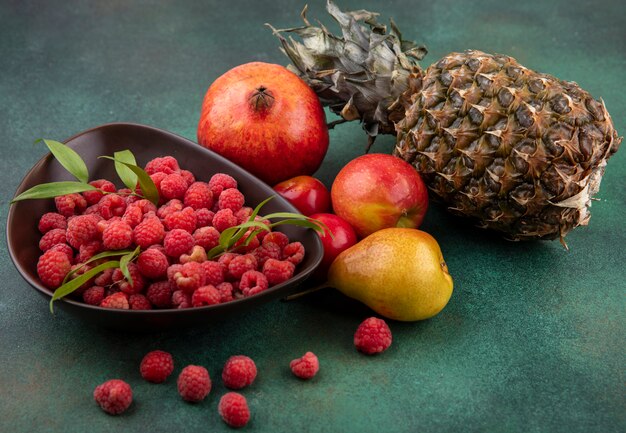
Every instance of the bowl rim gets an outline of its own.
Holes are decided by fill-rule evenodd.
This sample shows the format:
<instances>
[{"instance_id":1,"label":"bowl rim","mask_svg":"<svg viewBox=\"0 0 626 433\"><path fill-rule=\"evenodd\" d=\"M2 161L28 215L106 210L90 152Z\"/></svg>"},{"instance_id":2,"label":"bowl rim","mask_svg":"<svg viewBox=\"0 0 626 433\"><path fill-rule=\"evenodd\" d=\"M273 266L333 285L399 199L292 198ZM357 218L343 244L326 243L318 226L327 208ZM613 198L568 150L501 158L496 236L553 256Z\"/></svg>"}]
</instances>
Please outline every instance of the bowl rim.
<instances>
[{"instance_id":1,"label":"bowl rim","mask_svg":"<svg viewBox=\"0 0 626 433\"><path fill-rule=\"evenodd\" d=\"M67 303L79 308L84 308L102 312L109 312L117 314L128 314L158 316L185 314L230 308L242 303L246 304L251 297L241 298L226 302L207 306L195 307L180 309L171 308L163 309L137 310L112 309L88 304L66 297L54 301ZM61 142L65 144L82 136L98 130L113 127L127 127L151 130L198 146L199 150L204 152L228 165L232 165L243 171L259 183L270 186L251 173L224 157L198 144L187 138L169 131L151 126L132 122L110 122L87 129L73 135ZM15 204L11 202L7 216L7 222L5 230L7 249L12 262L17 271L27 283L47 298L51 300L53 292L41 284L38 280L31 278L18 261L11 246L13 242L9 223L15 216ZM254 297L267 293L266 296L281 289L290 284L298 283L306 279L321 263L323 256L323 246L319 236L312 236L319 252L313 263L309 272L299 276L295 282L291 279L271 287ZM53 157L51 152L47 152L25 174L14 192L13 199L24 190L27 180L34 171L47 160ZM290 212L300 213L294 206L277 193L276 197L288 206Z\"/></svg>"}]
</instances>

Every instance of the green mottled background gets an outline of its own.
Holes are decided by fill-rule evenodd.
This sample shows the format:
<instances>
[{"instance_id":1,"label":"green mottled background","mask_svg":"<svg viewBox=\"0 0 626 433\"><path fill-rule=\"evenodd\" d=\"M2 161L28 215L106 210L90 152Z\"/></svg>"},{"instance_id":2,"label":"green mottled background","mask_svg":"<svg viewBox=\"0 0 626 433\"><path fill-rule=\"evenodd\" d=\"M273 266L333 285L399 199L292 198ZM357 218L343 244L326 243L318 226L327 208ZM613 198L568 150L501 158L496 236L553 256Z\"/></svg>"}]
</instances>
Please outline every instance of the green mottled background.
<instances>
[{"instance_id":1,"label":"green mottled background","mask_svg":"<svg viewBox=\"0 0 626 433\"><path fill-rule=\"evenodd\" d=\"M355 352L351 338L358 323L372 313L331 290L290 303L275 302L224 323L193 330L152 335L133 335L91 328L66 314L50 315L46 303L20 277L11 264L3 239L0 266L0 432L205 431L228 431L217 415L217 401L225 390L219 378L223 362L232 354L246 353L256 360L260 373L254 385L244 391L253 412L248 431L381 432L626 432L625 373L625 187L626 150L611 159L589 225L568 235L569 253L557 242L510 243L466 225L433 205L423 227L439 240L455 282L455 291L447 308L436 318L419 324L391 323L395 343L384 355L369 358ZM286 63L265 23L283 27L299 24L300 1L36 1L0 0L0 121L2 238L9 202L22 176L46 151L32 141L39 137L63 139L93 126L117 120L150 124L193 139L200 106L205 89L216 77L235 65L254 60ZM619 132L625 133L626 12L623 0L581 1L476 1L344 0L341 7L384 11L384 19L392 15L406 36L424 42L431 50L424 63L432 62L449 52L471 48L514 55L525 66L575 81L597 97L603 97ZM208 366L215 387L206 401L194 406L180 401L173 376L165 385L151 385L139 379L138 364L143 354L157 347L173 352L178 368L192 362ZM341 166L364 150L365 138L356 122L331 131L331 148L318 175L329 185ZM92 390L98 383L113 377L125 378L135 389L133 409L119 417L105 416L91 399ZM322 370L314 380L304 383L291 376L287 362L310 349L318 354ZM376 143L374 151L389 152L394 140L387 136ZM309 16L325 18L321 1L311 1Z\"/></svg>"}]
</instances>

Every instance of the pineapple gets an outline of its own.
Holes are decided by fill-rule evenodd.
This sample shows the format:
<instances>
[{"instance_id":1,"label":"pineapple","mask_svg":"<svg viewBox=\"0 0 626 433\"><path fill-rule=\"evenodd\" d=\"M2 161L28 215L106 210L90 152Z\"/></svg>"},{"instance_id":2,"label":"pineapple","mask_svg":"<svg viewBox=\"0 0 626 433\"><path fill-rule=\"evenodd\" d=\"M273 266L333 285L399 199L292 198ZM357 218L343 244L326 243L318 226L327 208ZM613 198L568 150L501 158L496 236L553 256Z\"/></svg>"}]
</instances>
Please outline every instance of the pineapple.
<instances>
[{"instance_id":1,"label":"pineapple","mask_svg":"<svg viewBox=\"0 0 626 433\"><path fill-rule=\"evenodd\" d=\"M326 9L340 25L343 37L334 36L323 26L311 26L303 10L304 27L279 30L272 28L281 41L283 50L294 64L289 66L316 91L322 102L342 118L333 124L360 119L369 137L368 150L378 133L389 133L398 135L394 154L412 164L419 172L430 189L432 197L445 203L451 212L472 219L481 227L498 231L511 240L542 239L560 239L563 244L565 235L574 228L589 223L592 196L598 191L608 158L616 152L621 142L603 102L596 100L576 84L530 70L509 56L488 54L475 50L447 55L424 71L418 63L426 53L426 48L404 40L392 20L390 31L376 21L377 14L363 10L343 12L329 0ZM283 37L282 33L294 33L302 39L302 43Z\"/></svg>"}]
</instances>

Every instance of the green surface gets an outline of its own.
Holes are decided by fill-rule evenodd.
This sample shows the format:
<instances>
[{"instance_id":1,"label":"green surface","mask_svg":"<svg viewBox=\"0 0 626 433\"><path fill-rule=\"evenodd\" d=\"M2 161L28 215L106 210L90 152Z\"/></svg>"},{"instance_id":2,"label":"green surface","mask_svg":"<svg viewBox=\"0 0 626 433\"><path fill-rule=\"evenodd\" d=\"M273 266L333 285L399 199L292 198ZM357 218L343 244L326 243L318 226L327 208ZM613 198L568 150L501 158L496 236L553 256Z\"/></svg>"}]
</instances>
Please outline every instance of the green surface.
<instances>
[{"instance_id":1,"label":"green surface","mask_svg":"<svg viewBox=\"0 0 626 433\"><path fill-rule=\"evenodd\" d=\"M244 353L256 359L260 376L251 388L244 390L253 414L248 431L559 432L625 432L625 259L626 151L622 150L611 159L589 225L568 235L569 253L557 242L510 243L476 229L432 206L423 227L438 239L455 281L455 291L447 308L436 318L419 324L390 323L395 342L382 356L366 357L355 352L351 338L359 322L372 313L331 290L290 303L272 302L243 317L202 329L151 335L133 335L92 328L65 314L50 315L47 303L20 278L10 261L3 238L0 265L0 432L203 431L228 431L217 415L217 402L225 390L220 380L221 366L230 355ZM203 94L211 81L233 66L253 60L285 63L276 41L262 24L268 21L278 27L299 24L300 1L146 1L40 2L3 0L0 4L0 97L2 238L10 199L22 176L45 152L45 146L31 144L39 136L61 140L92 126L114 121L136 122L156 126L193 139ZM622 0L505 2L496 0L415 2L398 0L385 7L385 18L392 15L406 36L426 43L430 50L425 65L449 52L471 48L513 55L525 66L577 82L597 97L603 97L619 132L626 133L626 101L623 90L626 66L625 8ZM176 393L174 376L162 385L150 385L139 378L138 365L142 355L156 347L173 352L178 370L189 362L207 366L215 384L207 400L197 405L183 403ZM362 152L366 141L357 123L332 130L330 151L318 175L329 185L342 165ZM91 399L94 386L115 377L129 381L136 397L130 412L118 417L104 415ZM321 358L321 373L309 383L291 377L288 362L310 349ZM382 1L341 1L343 7L381 10ZM394 140L387 136L376 143L374 151L389 152ZM310 17L324 17L321 1L310 5Z\"/></svg>"}]
</instances>

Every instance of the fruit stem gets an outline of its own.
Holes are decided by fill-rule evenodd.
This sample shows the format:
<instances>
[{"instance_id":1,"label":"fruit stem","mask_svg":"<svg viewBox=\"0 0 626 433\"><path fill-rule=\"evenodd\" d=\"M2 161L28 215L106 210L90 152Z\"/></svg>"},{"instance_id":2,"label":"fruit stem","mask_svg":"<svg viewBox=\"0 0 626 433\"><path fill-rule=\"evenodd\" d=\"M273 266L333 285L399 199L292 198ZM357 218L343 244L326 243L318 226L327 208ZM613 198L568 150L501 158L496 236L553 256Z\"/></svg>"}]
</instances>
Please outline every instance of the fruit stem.
<instances>
[{"instance_id":1,"label":"fruit stem","mask_svg":"<svg viewBox=\"0 0 626 433\"><path fill-rule=\"evenodd\" d=\"M250 102L255 111L259 112L269 109L274 103L274 97L272 94L265 86L261 85L255 91L250 98Z\"/></svg>"},{"instance_id":2,"label":"fruit stem","mask_svg":"<svg viewBox=\"0 0 626 433\"><path fill-rule=\"evenodd\" d=\"M291 301L318 291L329 287L327 280L326 282L320 284L311 288L302 291L285 297L281 300L286 302Z\"/></svg>"}]
</instances>

